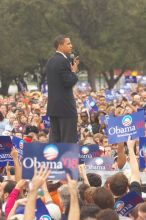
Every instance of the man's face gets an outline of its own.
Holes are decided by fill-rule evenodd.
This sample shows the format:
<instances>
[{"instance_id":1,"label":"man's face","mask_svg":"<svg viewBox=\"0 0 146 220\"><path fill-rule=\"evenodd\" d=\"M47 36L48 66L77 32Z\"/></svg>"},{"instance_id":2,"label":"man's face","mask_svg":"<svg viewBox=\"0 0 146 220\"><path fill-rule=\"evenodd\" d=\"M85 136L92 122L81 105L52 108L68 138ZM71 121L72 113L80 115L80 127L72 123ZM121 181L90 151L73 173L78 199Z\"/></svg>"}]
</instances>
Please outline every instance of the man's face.
<instances>
[{"instance_id":1,"label":"man's face","mask_svg":"<svg viewBox=\"0 0 146 220\"><path fill-rule=\"evenodd\" d=\"M72 51L72 46L71 42L69 38L65 38L64 41L64 43L59 45L59 48L58 49L66 55L71 53Z\"/></svg>"}]
</instances>

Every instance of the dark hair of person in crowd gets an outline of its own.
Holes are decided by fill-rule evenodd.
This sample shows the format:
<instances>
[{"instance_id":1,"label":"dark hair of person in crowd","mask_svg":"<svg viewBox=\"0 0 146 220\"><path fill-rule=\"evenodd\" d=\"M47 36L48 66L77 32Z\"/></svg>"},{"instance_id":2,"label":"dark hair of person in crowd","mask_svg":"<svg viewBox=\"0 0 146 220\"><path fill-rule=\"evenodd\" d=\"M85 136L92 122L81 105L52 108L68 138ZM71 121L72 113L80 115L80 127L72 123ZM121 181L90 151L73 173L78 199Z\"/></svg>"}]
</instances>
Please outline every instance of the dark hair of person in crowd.
<instances>
[{"instance_id":1,"label":"dark hair of person in crowd","mask_svg":"<svg viewBox=\"0 0 146 220\"><path fill-rule=\"evenodd\" d=\"M87 173L87 176L90 186L97 187L98 187L102 185L102 181L101 176L95 173Z\"/></svg>"},{"instance_id":2,"label":"dark hair of person in crowd","mask_svg":"<svg viewBox=\"0 0 146 220\"><path fill-rule=\"evenodd\" d=\"M91 112L90 115L90 121L92 126L92 130L93 134L99 133L101 125L100 127L100 125L98 115L96 112Z\"/></svg>"},{"instance_id":3,"label":"dark hair of person in crowd","mask_svg":"<svg viewBox=\"0 0 146 220\"><path fill-rule=\"evenodd\" d=\"M89 218L95 218L96 220L97 215L101 209L99 207L94 204L90 204L88 205L82 206L80 213L80 220L85 220Z\"/></svg>"},{"instance_id":4,"label":"dark hair of person in crowd","mask_svg":"<svg viewBox=\"0 0 146 220\"><path fill-rule=\"evenodd\" d=\"M78 191L80 199L84 202L85 198L85 195L84 197L85 193L84 195L85 191L89 188L91 187L87 184L83 183L78 187Z\"/></svg>"},{"instance_id":5,"label":"dark hair of person in crowd","mask_svg":"<svg viewBox=\"0 0 146 220\"><path fill-rule=\"evenodd\" d=\"M56 37L54 41L54 48L57 49L59 45L64 43L64 39L69 37L65 36L67 35L60 35Z\"/></svg>"},{"instance_id":6,"label":"dark hair of person in crowd","mask_svg":"<svg viewBox=\"0 0 146 220\"><path fill-rule=\"evenodd\" d=\"M1 112L0 110L0 121L3 121L4 119L4 117L2 113Z\"/></svg>"},{"instance_id":7,"label":"dark hair of person in crowd","mask_svg":"<svg viewBox=\"0 0 146 220\"><path fill-rule=\"evenodd\" d=\"M27 135L31 132L33 132L37 134L39 133L39 129L35 126L28 126L27 125L25 134Z\"/></svg>"},{"instance_id":8,"label":"dark hair of person in crowd","mask_svg":"<svg viewBox=\"0 0 146 220\"><path fill-rule=\"evenodd\" d=\"M96 220L119 220L119 217L117 213L113 210L108 208L109 209L101 210L98 214Z\"/></svg>"},{"instance_id":9,"label":"dark hair of person in crowd","mask_svg":"<svg viewBox=\"0 0 146 220\"><path fill-rule=\"evenodd\" d=\"M4 178L1 174L0 176L0 182L1 184L4 180Z\"/></svg>"},{"instance_id":10,"label":"dark hair of person in crowd","mask_svg":"<svg viewBox=\"0 0 146 220\"><path fill-rule=\"evenodd\" d=\"M85 204L93 204L94 203L93 198L93 194L95 193L96 187L89 187L89 189L88 187L84 193L84 198Z\"/></svg>"},{"instance_id":11,"label":"dark hair of person in crowd","mask_svg":"<svg viewBox=\"0 0 146 220\"><path fill-rule=\"evenodd\" d=\"M64 214L66 214L64 215L68 217L70 208L70 200L66 207L65 212ZM83 203L79 197L78 200L80 211L83 205ZM69 218L67 218L67 219L68 219Z\"/></svg>"},{"instance_id":12,"label":"dark hair of person in crowd","mask_svg":"<svg viewBox=\"0 0 146 220\"><path fill-rule=\"evenodd\" d=\"M62 187L62 183L59 181L55 183L48 181L47 184L47 188L49 192L56 191L61 185Z\"/></svg>"},{"instance_id":13,"label":"dark hair of person in crowd","mask_svg":"<svg viewBox=\"0 0 146 220\"><path fill-rule=\"evenodd\" d=\"M10 194L16 185L16 181L10 180L8 180L7 183L4 188L4 195L6 193Z\"/></svg>"},{"instance_id":14,"label":"dark hair of person in crowd","mask_svg":"<svg viewBox=\"0 0 146 220\"><path fill-rule=\"evenodd\" d=\"M118 173L112 176L108 179L109 181L109 186L111 191L114 195L115 196L120 197L127 193L128 186L129 186L127 177L122 173Z\"/></svg>"},{"instance_id":15,"label":"dark hair of person in crowd","mask_svg":"<svg viewBox=\"0 0 146 220\"><path fill-rule=\"evenodd\" d=\"M109 208L113 209L115 201L114 202L114 198L112 192L108 189L104 187L100 187L96 188L95 192L94 190L93 199L94 203L102 209L106 209Z\"/></svg>"}]
</instances>

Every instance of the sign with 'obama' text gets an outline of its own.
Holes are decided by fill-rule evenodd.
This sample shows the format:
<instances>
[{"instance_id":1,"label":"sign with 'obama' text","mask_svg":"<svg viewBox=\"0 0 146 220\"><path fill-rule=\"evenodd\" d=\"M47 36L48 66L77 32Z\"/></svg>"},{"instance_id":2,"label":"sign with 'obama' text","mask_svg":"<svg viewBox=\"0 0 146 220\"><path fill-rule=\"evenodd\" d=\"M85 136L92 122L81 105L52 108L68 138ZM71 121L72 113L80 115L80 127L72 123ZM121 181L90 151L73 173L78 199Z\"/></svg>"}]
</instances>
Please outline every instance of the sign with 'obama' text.
<instances>
[{"instance_id":1,"label":"sign with 'obama' text","mask_svg":"<svg viewBox=\"0 0 146 220\"><path fill-rule=\"evenodd\" d=\"M128 140L128 136L131 136L132 139L135 139L141 137L145 135L145 124L144 111L138 111L140 112L136 112L130 115L126 115L117 117L109 117L108 124L108 128L107 126L108 132L108 140L109 144L124 142L125 142Z\"/></svg>"},{"instance_id":2,"label":"sign with 'obama' text","mask_svg":"<svg viewBox=\"0 0 146 220\"><path fill-rule=\"evenodd\" d=\"M66 179L66 173L70 174L70 175L73 179L77 179L78 177L78 164L79 156L78 158L79 152L79 146L76 144L69 144L65 143L63 144L59 143L55 144L51 143L44 143L34 142L32 143L24 143L23 155L22 168L22 174L24 179L30 179L33 177L34 171L34 165L36 165L38 169L43 165L44 167L48 165L48 168L51 172L49 176L50 181L51 180L55 180Z\"/></svg>"},{"instance_id":3,"label":"sign with 'obama' text","mask_svg":"<svg viewBox=\"0 0 146 220\"><path fill-rule=\"evenodd\" d=\"M90 111L88 112L93 111L97 112L98 110L98 108L94 99L90 96L88 96L84 102L84 107L88 109Z\"/></svg>"},{"instance_id":4,"label":"sign with 'obama' text","mask_svg":"<svg viewBox=\"0 0 146 220\"><path fill-rule=\"evenodd\" d=\"M111 102L112 101L116 98L114 93L113 90L106 90L105 93L105 97L107 102Z\"/></svg>"},{"instance_id":5,"label":"sign with 'obama' text","mask_svg":"<svg viewBox=\"0 0 146 220\"><path fill-rule=\"evenodd\" d=\"M107 171L111 171L113 170L112 166L114 162L114 158L112 157L106 156L103 156L94 158L90 159L87 159L85 160L86 170L88 170L88 173L90 170L94 170Z\"/></svg>"},{"instance_id":6,"label":"sign with 'obama' text","mask_svg":"<svg viewBox=\"0 0 146 220\"><path fill-rule=\"evenodd\" d=\"M99 157L101 154L101 152L98 145L96 144L92 144L94 145L86 145L80 146L79 155L79 164L85 163L83 162L87 159L91 159L97 157Z\"/></svg>"},{"instance_id":7,"label":"sign with 'obama' text","mask_svg":"<svg viewBox=\"0 0 146 220\"><path fill-rule=\"evenodd\" d=\"M136 205L142 202L144 202L144 200L134 191L132 191L126 194L126 195L122 197L118 200L115 203L114 208L117 213L123 216L128 216L128 214L132 211L135 206L136 208Z\"/></svg>"},{"instance_id":8,"label":"sign with 'obama' text","mask_svg":"<svg viewBox=\"0 0 146 220\"><path fill-rule=\"evenodd\" d=\"M0 136L0 167L2 167L6 166L9 161L9 165L11 165L12 167L13 163L14 165L13 160L10 154L13 146L10 136Z\"/></svg>"},{"instance_id":9,"label":"sign with 'obama' text","mask_svg":"<svg viewBox=\"0 0 146 220\"><path fill-rule=\"evenodd\" d=\"M42 121L43 123L45 128L50 128L50 120L49 116L45 115L46 116L42 116Z\"/></svg>"},{"instance_id":10,"label":"sign with 'obama' text","mask_svg":"<svg viewBox=\"0 0 146 220\"><path fill-rule=\"evenodd\" d=\"M145 169L146 167L146 137L141 137L139 140L139 165L140 169Z\"/></svg>"}]
</instances>

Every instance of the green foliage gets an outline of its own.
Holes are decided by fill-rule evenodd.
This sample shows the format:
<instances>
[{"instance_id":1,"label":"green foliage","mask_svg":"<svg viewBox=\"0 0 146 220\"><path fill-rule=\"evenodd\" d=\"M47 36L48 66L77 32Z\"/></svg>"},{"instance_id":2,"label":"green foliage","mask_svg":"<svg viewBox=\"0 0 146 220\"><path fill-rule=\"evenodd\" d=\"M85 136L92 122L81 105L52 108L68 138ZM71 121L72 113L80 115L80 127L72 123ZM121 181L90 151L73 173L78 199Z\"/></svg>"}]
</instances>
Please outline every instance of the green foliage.
<instances>
[{"instance_id":1,"label":"green foliage","mask_svg":"<svg viewBox=\"0 0 146 220\"><path fill-rule=\"evenodd\" d=\"M17 75L23 74L26 71L32 71L40 63L45 60L53 53L52 42L55 36L61 33L66 33L71 37L76 53L79 54L81 62L86 70L87 68L93 83L97 73L102 73L109 87L112 88L119 79L120 77L114 79L114 69L119 68L123 69L122 70L121 76L125 69L129 68L134 69L143 69L146 65L146 28L146 0L89 0L42 0L4 0L0 2L0 44L0 73L3 78L10 80Z\"/></svg>"}]
</instances>

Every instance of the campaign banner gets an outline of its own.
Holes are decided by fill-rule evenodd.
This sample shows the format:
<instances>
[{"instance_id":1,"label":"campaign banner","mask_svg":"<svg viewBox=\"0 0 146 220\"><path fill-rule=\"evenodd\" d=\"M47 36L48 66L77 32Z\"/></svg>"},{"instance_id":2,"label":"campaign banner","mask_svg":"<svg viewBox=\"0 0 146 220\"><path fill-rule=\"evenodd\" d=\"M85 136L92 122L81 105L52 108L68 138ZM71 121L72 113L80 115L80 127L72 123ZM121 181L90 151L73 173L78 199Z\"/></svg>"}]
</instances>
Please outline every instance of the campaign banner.
<instances>
[{"instance_id":1,"label":"campaign banner","mask_svg":"<svg viewBox=\"0 0 146 220\"><path fill-rule=\"evenodd\" d=\"M78 177L78 163L79 157L78 159L79 151L79 146L76 144L71 144L63 143L65 144L57 143L56 144L50 143L45 143L33 142L31 143L24 143L23 153L22 170L22 174L24 179L30 179L33 177L34 171L34 167L35 163L36 165L39 169L41 165L46 166L48 166L49 170L51 170L51 174L49 175L49 179L51 180L55 180L66 179L66 173L69 173L70 175L73 179L77 179Z\"/></svg>"},{"instance_id":2,"label":"campaign banner","mask_svg":"<svg viewBox=\"0 0 146 220\"><path fill-rule=\"evenodd\" d=\"M45 205L39 197L36 201L36 205L35 218L36 216L35 220L52 220L52 218L51 218L49 213Z\"/></svg>"},{"instance_id":3,"label":"campaign banner","mask_svg":"<svg viewBox=\"0 0 146 220\"><path fill-rule=\"evenodd\" d=\"M108 123L109 115L103 115L99 117L99 121L101 125L102 124L108 125Z\"/></svg>"},{"instance_id":4,"label":"campaign banner","mask_svg":"<svg viewBox=\"0 0 146 220\"><path fill-rule=\"evenodd\" d=\"M85 162L86 168L88 171L92 170L107 171L111 171L113 170L112 166L114 162L114 158L113 157L103 156L102 157L98 157L90 159L85 159Z\"/></svg>"},{"instance_id":5,"label":"campaign banner","mask_svg":"<svg viewBox=\"0 0 146 220\"><path fill-rule=\"evenodd\" d=\"M13 136L12 139L12 143L14 147L15 147L18 152L18 155L19 161L22 161L23 156L23 152L24 140L15 136Z\"/></svg>"},{"instance_id":6,"label":"campaign banner","mask_svg":"<svg viewBox=\"0 0 146 220\"><path fill-rule=\"evenodd\" d=\"M113 91L111 90L106 90L105 93L105 97L107 102L111 102L112 101L116 98Z\"/></svg>"},{"instance_id":7,"label":"campaign banner","mask_svg":"<svg viewBox=\"0 0 146 220\"><path fill-rule=\"evenodd\" d=\"M48 90L47 83L45 81L41 86L41 93L44 94L48 92Z\"/></svg>"},{"instance_id":8,"label":"campaign banner","mask_svg":"<svg viewBox=\"0 0 146 220\"><path fill-rule=\"evenodd\" d=\"M89 159L93 158L98 157L100 156L101 152L98 145L96 144L92 145L86 145L80 146L79 153L79 164L80 164L84 163L85 159L89 158Z\"/></svg>"},{"instance_id":9,"label":"campaign banner","mask_svg":"<svg viewBox=\"0 0 146 220\"><path fill-rule=\"evenodd\" d=\"M140 112L136 112L130 115L126 115L117 117L109 117L107 131L108 129L108 143L111 144L125 142L127 141L129 136L131 136L131 139L134 139L145 136L145 126L144 111L138 111Z\"/></svg>"},{"instance_id":10,"label":"campaign banner","mask_svg":"<svg viewBox=\"0 0 146 220\"><path fill-rule=\"evenodd\" d=\"M125 84L130 83L137 83L137 77L135 76L125 76Z\"/></svg>"},{"instance_id":11,"label":"campaign banner","mask_svg":"<svg viewBox=\"0 0 146 220\"><path fill-rule=\"evenodd\" d=\"M123 216L128 216L128 215L136 206L138 204L142 202L144 202L144 200L134 191L132 191L126 194L126 195L122 197L118 200L116 202L114 206L115 211L119 214Z\"/></svg>"},{"instance_id":12,"label":"campaign banner","mask_svg":"<svg viewBox=\"0 0 146 220\"><path fill-rule=\"evenodd\" d=\"M12 166L14 164L13 161L13 160L10 154L13 146L10 136L0 136L0 167L2 167L6 166L9 161L9 165Z\"/></svg>"},{"instance_id":13,"label":"campaign banner","mask_svg":"<svg viewBox=\"0 0 146 220\"><path fill-rule=\"evenodd\" d=\"M146 137L141 137L139 140L139 168L141 169L145 169L146 167Z\"/></svg>"},{"instance_id":14,"label":"campaign banner","mask_svg":"<svg viewBox=\"0 0 146 220\"><path fill-rule=\"evenodd\" d=\"M84 102L84 107L88 109L89 111L93 111L97 112L98 110L98 108L94 99L90 96L88 96Z\"/></svg>"},{"instance_id":15,"label":"campaign banner","mask_svg":"<svg viewBox=\"0 0 146 220\"><path fill-rule=\"evenodd\" d=\"M47 116L42 116L42 121L44 125L45 128L50 128L50 120L49 116L45 115Z\"/></svg>"},{"instance_id":16,"label":"campaign banner","mask_svg":"<svg viewBox=\"0 0 146 220\"><path fill-rule=\"evenodd\" d=\"M146 121L146 108L141 108L137 109L138 113L140 111L144 111L145 123Z\"/></svg>"}]
</instances>

